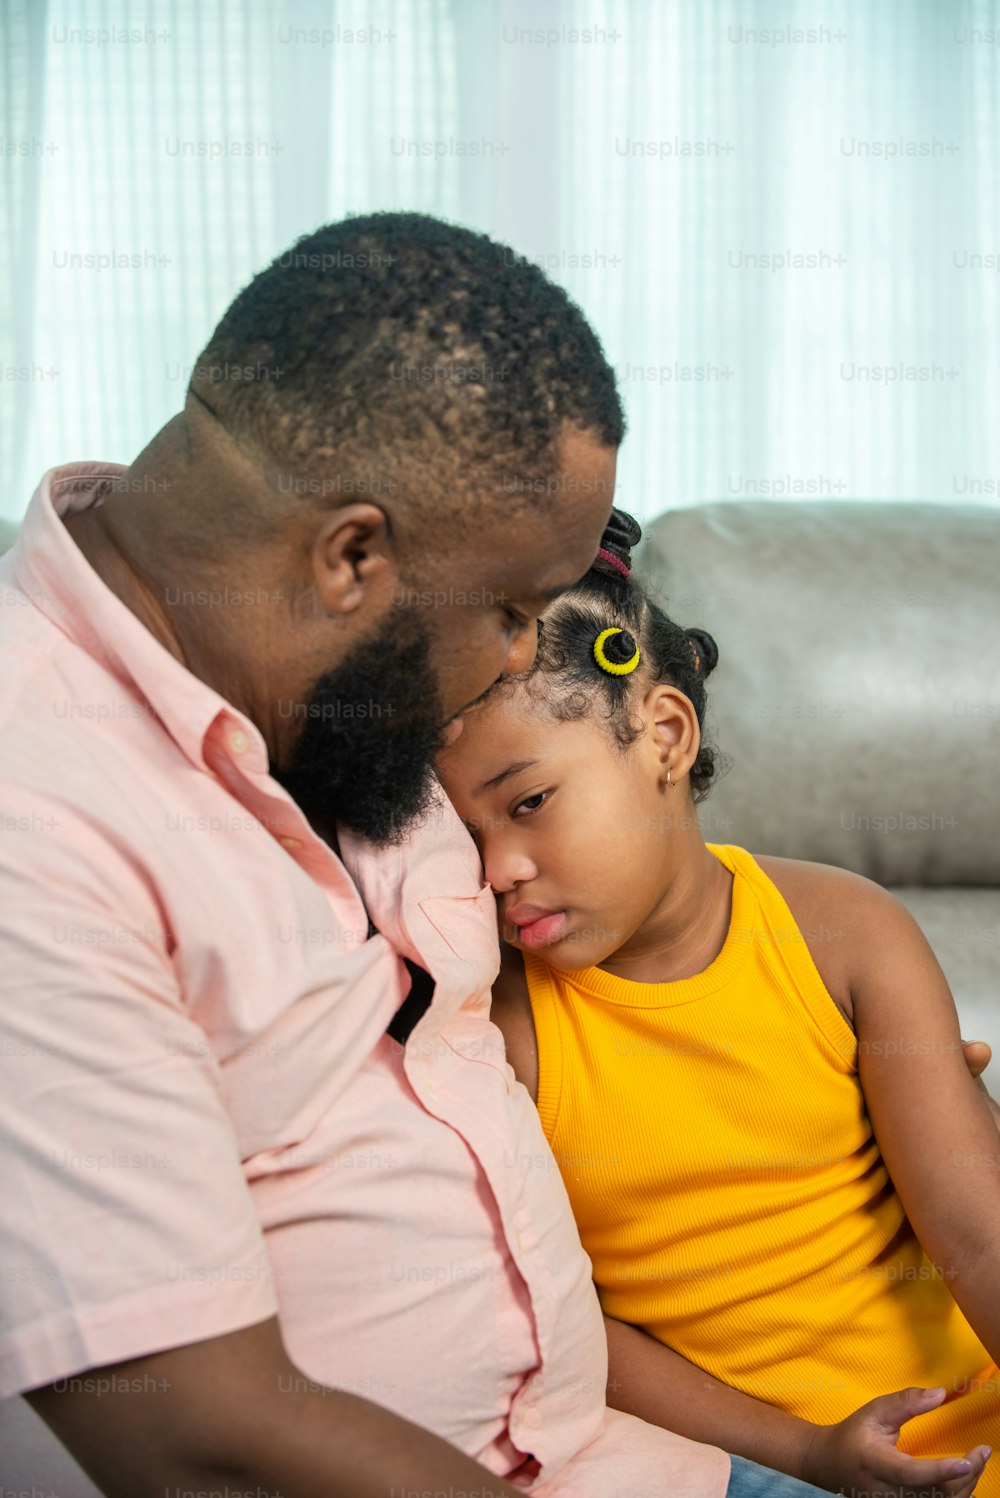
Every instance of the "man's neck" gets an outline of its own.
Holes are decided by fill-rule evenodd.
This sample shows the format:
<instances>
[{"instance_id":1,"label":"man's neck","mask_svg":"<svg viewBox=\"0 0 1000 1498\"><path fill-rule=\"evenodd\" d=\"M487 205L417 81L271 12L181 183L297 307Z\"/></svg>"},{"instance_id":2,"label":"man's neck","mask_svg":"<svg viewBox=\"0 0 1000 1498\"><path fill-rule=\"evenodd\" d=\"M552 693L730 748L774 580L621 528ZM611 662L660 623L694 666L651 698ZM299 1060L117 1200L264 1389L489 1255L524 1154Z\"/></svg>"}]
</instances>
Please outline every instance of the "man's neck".
<instances>
[{"instance_id":1,"label":"man's neck","mask_svg":"<svg viewBox=\"0 0 1000 1498\"><path fill-rule=\"evenodd\" d=\"M249 649L246 610L239 620L243 653L227 649L227 630L237 628L226 608L171 607L170 594L178 573L184 577L185 589L194 598L203 590L210 593L217 583L209 575L193 573L182 552L178 557L174 526L132 494L119 491L98 504L64 519L67 531L93 570L157 641L192 674L256 724L264 736L273 763L281 748L275 725L257 712L249 692L265 688L266 652ZM174 577L156 571L156 558L173 558ZM255 661L253 670L240 668L243 661Z\"/></svg>"},{"instance_id":2,"label":"man's neck","mask_svg":"<svg viewBox=\"0 0 1000 1498\"><path fill-rule=\"evenodd\" d=\"M137 618L155 639L186 667L191 668L166 606L157 600L154 589L146 585L127 556L117 536L114 521L115 498L113 497L62 519L66 529L88 563L101 580Z\"/></svg>"}]
</instances>

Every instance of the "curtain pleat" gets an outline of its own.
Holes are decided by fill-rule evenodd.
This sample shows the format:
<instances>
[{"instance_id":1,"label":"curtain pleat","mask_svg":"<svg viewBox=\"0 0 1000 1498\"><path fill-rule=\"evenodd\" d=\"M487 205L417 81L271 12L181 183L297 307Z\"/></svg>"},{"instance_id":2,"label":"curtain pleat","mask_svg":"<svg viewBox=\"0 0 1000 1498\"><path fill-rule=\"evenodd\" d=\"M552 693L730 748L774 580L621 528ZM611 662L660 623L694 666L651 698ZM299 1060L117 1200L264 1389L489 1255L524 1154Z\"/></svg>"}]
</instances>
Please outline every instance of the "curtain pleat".
<instances>
[{"instance_id":1,"label":"curtain pleat","mask_svg":"<svg viewBox=\"0 0 1000 1498\"><path fill-rule=\"evenodd\" d=\"M486 230L546 267L591 317L618 372L630 424L619 467L621 501L641 516L707 500L763 497L925 499L996 504L1000 481L1000 252L997 77L1000 0L827 0L820 15L807 0L423 0L8 0L0 12L3 172L0 224L9 269L0 286L0 515L17 519L45 467L79 458L129 460L180 406L193 361L231 297L272 257L325 221L378 208L420 209Z\"/></svg>"}]
</instances>

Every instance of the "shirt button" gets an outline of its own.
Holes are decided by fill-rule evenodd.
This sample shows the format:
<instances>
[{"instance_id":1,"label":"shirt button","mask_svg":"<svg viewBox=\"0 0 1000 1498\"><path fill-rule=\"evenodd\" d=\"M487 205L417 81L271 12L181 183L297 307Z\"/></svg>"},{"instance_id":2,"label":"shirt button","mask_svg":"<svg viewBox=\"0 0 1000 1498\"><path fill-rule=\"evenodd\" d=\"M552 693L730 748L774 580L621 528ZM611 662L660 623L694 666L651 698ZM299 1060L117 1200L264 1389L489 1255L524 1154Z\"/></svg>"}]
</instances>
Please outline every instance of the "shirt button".
<instances>
[{"instance_id":1,"label":"shirt button","mask_svg":"<svg viewBox=\"0 0 1000 1498\"><path fill-rule=\"evenodd\" d=\"M229 735L228 740L229 746L234 753L239 754L245 753L249 747L249 737L241 730L237 730Z\"/></svg>"}]
</instances>

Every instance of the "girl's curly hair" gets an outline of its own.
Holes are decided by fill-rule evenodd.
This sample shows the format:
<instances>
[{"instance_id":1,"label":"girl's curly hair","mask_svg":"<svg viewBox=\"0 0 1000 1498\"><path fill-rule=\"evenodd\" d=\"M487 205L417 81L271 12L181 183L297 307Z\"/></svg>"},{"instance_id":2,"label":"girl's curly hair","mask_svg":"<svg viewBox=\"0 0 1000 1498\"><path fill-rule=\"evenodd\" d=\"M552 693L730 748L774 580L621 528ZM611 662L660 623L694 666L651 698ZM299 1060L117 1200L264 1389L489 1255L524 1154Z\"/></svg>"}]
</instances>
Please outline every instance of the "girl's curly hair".
<instances>
[{"instance_id":1,"label":"girl's curly hair","mask_svg":"<svg viewBox=\"0 0 1000 1498\"><path fill-rule=\"evenodd\" d=\"M595 713L602 717L622 751L634 743L644 730L630 708L636 685L666 682L678 687L691 701L702 729L707 705L705 681L719 660L715 640L702 629L685 629L670 619L631 572L631 552L642 536L638 522L624 511L613 509L601 542L600 553L585 576L550 605L540 623L538 651L533 667L515 681L559 721L573 721ZM640 664L634 674L612 674L601 668L594 656L594 643L600 631L616 627L632 634L641 651ZM705 798L718 766L718 751L703 741L689 775L694 802ZM609 654L616 637L608 643Z\"/></svg>"}]
</instances>

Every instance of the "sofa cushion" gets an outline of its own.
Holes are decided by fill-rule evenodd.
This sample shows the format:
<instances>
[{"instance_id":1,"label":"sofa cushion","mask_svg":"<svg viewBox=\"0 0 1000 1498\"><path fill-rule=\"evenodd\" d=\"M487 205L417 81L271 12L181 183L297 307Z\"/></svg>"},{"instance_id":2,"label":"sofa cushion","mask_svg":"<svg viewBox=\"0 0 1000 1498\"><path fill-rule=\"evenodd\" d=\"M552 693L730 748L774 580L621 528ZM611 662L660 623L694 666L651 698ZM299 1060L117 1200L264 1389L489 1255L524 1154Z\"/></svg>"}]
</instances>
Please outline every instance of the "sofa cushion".
<instances>
[{"instance_id":1,"label":"sofa cushion","mask_svg":"<svg viewBox=\"0 0 1000 1498\"><path fill-rule=\"evenodd\" d=\"M678 623L707 628L719 645L720 661L709 684L708 733L732 762L703 809L706 836L759 851L838 864L892 885L1000 884L1000 775L1000 593L997 582L1000 512L986 507L849 501L794 503L739 501L672 511L652 523L638 553L637 568Z\"/></svg>"}]
</instances>

